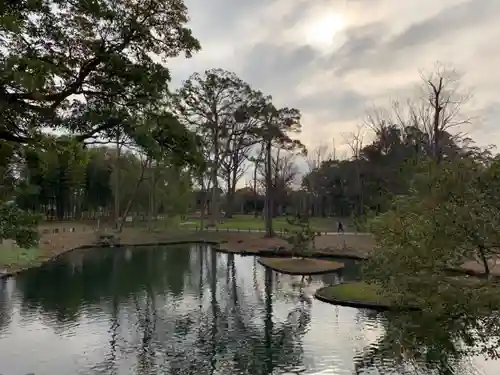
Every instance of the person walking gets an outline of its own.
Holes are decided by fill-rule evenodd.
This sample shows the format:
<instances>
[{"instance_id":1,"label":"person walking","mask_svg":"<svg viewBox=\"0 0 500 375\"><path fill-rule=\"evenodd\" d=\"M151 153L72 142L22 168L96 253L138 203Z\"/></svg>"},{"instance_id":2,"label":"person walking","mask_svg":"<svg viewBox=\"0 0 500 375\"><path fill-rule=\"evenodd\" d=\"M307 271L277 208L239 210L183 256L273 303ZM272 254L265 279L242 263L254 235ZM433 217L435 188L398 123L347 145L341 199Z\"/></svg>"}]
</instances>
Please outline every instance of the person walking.
<instances>
[{"instance_id":1,"label":"person walking","mask_svg":"<svg viewBox=\"0 0 500 375\"><path fill-rule=\"evenodd\" d=\"M342 222L339 219L338 223L338 227L337 232L340 233L344 233L344 230Z\"/></svg>"}]
</instances>

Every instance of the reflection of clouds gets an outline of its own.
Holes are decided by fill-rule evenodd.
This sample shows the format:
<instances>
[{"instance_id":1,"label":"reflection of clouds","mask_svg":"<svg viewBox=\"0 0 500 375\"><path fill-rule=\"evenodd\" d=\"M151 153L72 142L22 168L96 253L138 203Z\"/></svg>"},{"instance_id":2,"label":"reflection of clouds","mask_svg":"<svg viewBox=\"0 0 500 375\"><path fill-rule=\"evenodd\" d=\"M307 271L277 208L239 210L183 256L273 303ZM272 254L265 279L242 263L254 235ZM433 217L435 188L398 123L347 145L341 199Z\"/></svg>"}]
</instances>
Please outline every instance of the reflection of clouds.
<instances>
[{"instance_id":1,"label":"reflection of clouds","mask_svg":"<svg viewBox=\"0 0 500 375\"><path fill-rule=\"evenodd\" d=\"M42 322L36 315L31 317L30 321L21 318L17 306L12 315L12 323L9 330L9 334L0 338L9 343L5 345L0 344L1 350L0 361L1 369L4 374L22 374L33 373L56 374L61 373L61 369L68 368L84 369L89 364L99 360L104 354L108 339L107 326L107 321L94 319L80 322L79 326L74 326L69 330L65 331L61 329L58 333ZM80 353L85 353L84 357Z\"/></svg>"},{"instance_id":2,"label":"reflection of clouds","mask_svg":"<svg viewBox=\"0 0 500 375\"><path fill-rule=\"evenodd\" d=\"M128 247L125 251L125 260L128 262L130 262L132 258L132 250L129 248ZM161 260L165 261L167 256L167 255L165 252L163 255L163 259Z\"/></svg>"}]
</instances>

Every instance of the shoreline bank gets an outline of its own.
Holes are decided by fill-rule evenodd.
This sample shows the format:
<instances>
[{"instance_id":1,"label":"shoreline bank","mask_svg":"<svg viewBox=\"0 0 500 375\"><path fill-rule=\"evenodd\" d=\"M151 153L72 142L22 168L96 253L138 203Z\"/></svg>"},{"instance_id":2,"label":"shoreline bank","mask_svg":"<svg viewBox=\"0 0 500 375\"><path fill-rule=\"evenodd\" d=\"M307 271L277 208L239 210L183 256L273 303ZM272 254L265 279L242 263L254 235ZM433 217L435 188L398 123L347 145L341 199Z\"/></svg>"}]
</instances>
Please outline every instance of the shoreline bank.
<instances>
[{"instance_id":1,"label":"shoreline bank","mask_svg":"<svg viewBox=\"0 0 500 375\"><path fill-rule=\"evenodd\" d=\"M362 281L358 282L348 282L322 287L316 290L314 296L317 300L334 305L350 307L361 309L368 309L378 311L420 311L422 310L417 306L394 305L382 298L374 287Z\"/></svg>"},{"instance_id":2,"label":"shoreline bank","mask_svg":"<svg viewBox=\"0 0 500 375\"><path fill-rule=\"evenodd\" d=\"M216 251L224 253L230 253L245 256L254 256L266 258L288 258L298 255L307 259L318 259L333 260L346 259L363 261L369 259L370 253L374 246L374 240L365 234L358 236L353 235L345 236L322 236L316 239L316 251L305 254L300 254L290 251L290 245L281 237L265 238L259 233L255 233L212 231L202 232L179 229L161 232L142 229L126 228L119 236L119 243L116 247L152 246L164 246L180 244L199 243L214 246ZM0 264L0 269L5 268L4 272L0 274L0 278L13 276L28 269L37 267L66 253L74 250L90 248L101 248L110 246L95 245L96 237L96 232L87 228L80 232L65 232L42 234L36 259L32 263L26 264ZM446 271L477 277L484 277L484 273L479 270L479 264L474 264L467 262L459 269L450 269ZM494 277L500 277L500 266L493 269Z\"/></svg>"}]
</instances>

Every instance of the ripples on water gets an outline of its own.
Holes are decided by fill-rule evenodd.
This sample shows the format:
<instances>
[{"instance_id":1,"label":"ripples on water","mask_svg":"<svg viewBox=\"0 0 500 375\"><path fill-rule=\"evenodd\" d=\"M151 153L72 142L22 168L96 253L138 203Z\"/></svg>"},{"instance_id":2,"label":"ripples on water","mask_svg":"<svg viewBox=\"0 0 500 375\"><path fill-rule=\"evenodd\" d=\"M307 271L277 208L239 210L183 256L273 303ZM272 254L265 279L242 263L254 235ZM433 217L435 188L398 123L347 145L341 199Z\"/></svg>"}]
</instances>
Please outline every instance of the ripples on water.
<instances>
[{"instance_id":1,"label":"ripples on water","mask_svg":"<svg viewBox=\"0 0 500 375\"><path fill-rule=\"evenodd\" d=\"M496 375L500 373L494 362L486 363L472 359L441 365L441 370L434 371L412 360L398 362L402 354L381 350L381 343L391 342L392 338L384 336L388 322L387 317L364 310L332 306L312 299L313 292L319 287L358 277L358 267L350 261L343 273L304 278L297 276L280 275L264 269L254 258L220 254L198 247L177 246L160 248L108 249L71 252L58 261L7 280L0 281L0 373L6 375L22 375L31 372L41 375L97 374L243 374L398 374L475 374Z\"/></svg>"}]
</instances>

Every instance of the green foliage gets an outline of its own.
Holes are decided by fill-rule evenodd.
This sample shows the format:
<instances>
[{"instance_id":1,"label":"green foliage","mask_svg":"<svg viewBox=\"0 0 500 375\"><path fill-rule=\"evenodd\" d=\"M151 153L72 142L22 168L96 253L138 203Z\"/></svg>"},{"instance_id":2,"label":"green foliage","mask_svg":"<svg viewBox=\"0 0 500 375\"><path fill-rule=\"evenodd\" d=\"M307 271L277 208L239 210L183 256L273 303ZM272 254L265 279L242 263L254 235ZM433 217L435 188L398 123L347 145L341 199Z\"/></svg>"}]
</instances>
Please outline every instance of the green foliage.
<instances>
[{"instance_id":1,"label":"green foliage","mask_svg":"<svg viewBox=\"0 0 500 375\"><path fill-rule=\"evenodd\" d=\"M22 210L14 204L2 202L0 205L0 239L10 239L15 240L18 245L23 248L29 248L38 244L38 233L36 227L38 223L38 216L26 211Z\"/></svg>"},{"instance_id":2,"label":"green foliage","mask_svg":"<svg viewBox=\"0 0 500 375\"><path fill-rule=\"evenodd\" d=\"M56 216L62 219L65 211L72 202L75 194L85 186L86 178L86 168L88 161L88 155L81 144L70 138L46 138L45 144L34 147L24 147L24 158L26 162L22 167L23 178L19 186L16 200L20 207L26 209L35 209L40 205L54 205Z\"/></svg>"},{"instance_id":3,"label":"green foliage","mask_svg":"<svg viewBox=\"0 0 500 375\"><path fill-rule=\"evenodd\" d=\"M112 161L108 156L111 150L104 148L93 148L87 150L88 158L85 174L85 180L83 209L97 211L101 207L105 207L109 205L113 198L112 181L111 177L113 168L111 163Z\"/></svg>"},{"instance_id":4,"label":"green foliage","mask_svg":"<svg viewBox=\"0 0 500 375\"><path fill-rule=\"evenodd\" d=\"M0 135L2 164L0 169L6 188L1 191L1 199L14 198L22 208L37 210L61 220L83 212L109 208L113 195L110 185L111 172L120 162L112 166L106 151L100 153L83 149L81 141L96 137L108 139L118 137L152 160L161 161L180 169L189 168L198 169L203 163L199 150L199 139L168 111L170 73L165 64L167 60L183 53L188 57L200 49L199 43L185 26L188 21L187 9L182 0L115 0L62 2L57 0L6 3L0 9L0 25L2 36L2 50L0 54L0 71L2 86L0 97L0 108L2 115ZM122 180L124 186L135 186L142 182L142 174L132 167L134 183ZM61 130L72 137L47 136L45 128ZM128 164L135 167L139 164L135 155ZM19 180L12 171L16 168L22 173Z\"/></svg>"},{"instance_id":5,"label":"green foliage","mask_svg":"<svg viewBox=\"0 0 500 375\"><path fill-rule=\"evenodd\" d=\"M0 200L7 200L12 199L14 194L16 182L16 175L14 166L17 161L18 153L18 147L8 142L0 141L0 174L2 181L0 188Z\"/></svg>"},{"instance_id":6,"label":"green foliage","mask_svg":"<svg viewBox=\"0 0 500 375\"><path fill-rule=\"evenodd\" d=\"M83 148L81 144L69 142L63 139L53 144L52 148L43 148L26 147L25 157L20 165L21 177L18 182L16 201L21 208L43 212L49 216L55 215L58 219L70 218L85 211L96 213L103 209L109 211L113 208L115 194L119 194L120 206L125 207L130 199L134 198L131 208L136 212L145 213L150 211L150 196L155 195L154 211L160 214L173 215L186 213L190 202L191 182L189 169L177 165L183 163L171 157L171 152L158 153L159 160L145 167L136 152L127 151L122 153L117 163L115 149L106 147L94 148ZM135 193L135 185L140 177L142 168L145 168L145 178ZM120 171L119 189L115 190L115 175L117 164Z\"/></svg>"},{"instance_id":7,"label":"green foliage","mask_svg":"<svg viewBox=\"0 0 500 375\"><path fill-rule=\"evenodd\" d=\"M39 264L40 258L40 249L36 248L21 248L15 247L5 246L0 249L0 264L8 270L6 271L16 270L31 267L34 265Z\"/></svg>"},{"instance_id":8,"label":"green foliage","mask_svg":"<svg viewBox=\"0 0 500 375\"><path fill-rule=\"evenodd\" d=\"M253 115L261 119L260 125L256 127L253 131L258 138L262 139L264 143L270 143L275 147L279 149L294 150L298 150L305 154L306 150L305 146L299 141L291 138L291 134L296 134L300 133L302 128L301 119L302 115L298 109L285 107L279 109L271 103L272 98L261 96L252 109Z\"/></svg>"},{"instance_id":9,"label":"green foliage","mask_svg":"<svg viewBox=\"0 0 500 375\"><path fill-rule=\"evenodd\" d=\"M200 151L200 144L199 139L196 134L189 130L170 112L161 110L154 110L138 113L133 121L124 127L125 132L132 138L137 146L146 154L156 160L166 160L171 164L180 167L189 166L194 169L201 168L204 161Z\"/></svg>"},{"instance_id":10,"label":"green foliage","mask_svg":"<svg viewBox=\"0 0 500 375\"><path fill-rule=\"evenodd\" d=\"M368 208L364 208L364 214L360 216L355 215L353 211L351 214L351 219L357 231L362 232L369 232L370 230L370 221L376 217L376 212Z\"/></svg>"},{"instance_id":11,"label":"green foliage","mask_svg":"<svg viewBox=\"0 0 500 375\"><path fill-rule=\"evenodd\" d=\"M302 185L314 198L315 215L321 214L340 217L355 216L363 216L382 213L388 211L395 196L409 193L410 183L418 172L432 156L432 146L429 139L429 135L420 127L413 124L391 125L391 123L382 121L376 128L374 140L360 149L358 157L345 160L338 160L334 157L325 160L304 177ZM444 132L441 146L443 150L443 156L445 160L463 160L479 153L470 141L462 142L448 133ZM361 225L359 230L365 226Z\"/></svg>"},{"instance_id":12,"label":"green foliage","mask_svg":"<svg viewBox=\"0 0 500 375\"><path fill-rule=\"evenodd\" d=\"M169 71L164 65L167 59L183 53L188 57L200 48L199 43L185 26L188 20L186 8L182 0L113 0L93 1L80 0L69 2L50 0L21 2L19 6L10 5L3 7L0 16L3 46L0 56L0 74L2 78L2 93L0 97L0 107L2 111L2 129L0 139L17 142L39 142L43 127L61 127L79 134L79 139L84 139L98 132L107 131L130 121L130 114L146 105L154 105L168 94ZM85 96L85 101L71 100L76 94Z\"/></svg>"},{"instance_id":13,"label":"green foliage","mask_svg":"<svg viewBox=\"0 0 500 375\"><path fill-rule=\"evenodd\" d=\"M292 228L285 228L285 232L286 234L285 239L288 243L292 245L292 252L302 253L310 251L312 246L312 250L314 250L315 244L315 237L320 234L316 232L311 228L309 216L303 215L298 214L297 216L291 218L287 218L287 223Z\"/></svg>"},{"instance_id":14,"label":"green foliage","mask_svg":"<svg viewBox=\"0 0 500 375\"><path fill-rule=\"evenodd\" d=\"M458 278L450 278L447 272L448 268L458 268L467 260L477 260L484 268L485 273L489 273L488 262L494 261L499 254L499 238L500 212L495 205L493 197L499 186L497 161L488 166L471 160L445 161L439 165L429 163L422 165L422 172L415 176L410 193L396 198L389 211L373 219L370 224L378 245L365 269L365 275L370 281L379 285L388 298L414 301L437 314L453 309L455 313L475 311L487 311L499 301L498 284L491 282L474 282Z\"/></svg>"}]
</instances>

